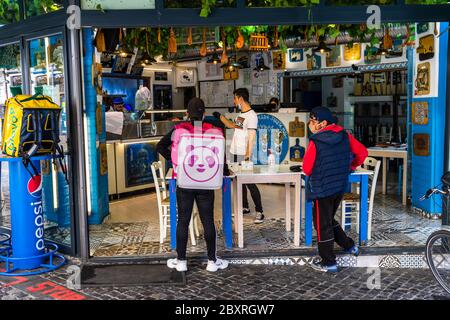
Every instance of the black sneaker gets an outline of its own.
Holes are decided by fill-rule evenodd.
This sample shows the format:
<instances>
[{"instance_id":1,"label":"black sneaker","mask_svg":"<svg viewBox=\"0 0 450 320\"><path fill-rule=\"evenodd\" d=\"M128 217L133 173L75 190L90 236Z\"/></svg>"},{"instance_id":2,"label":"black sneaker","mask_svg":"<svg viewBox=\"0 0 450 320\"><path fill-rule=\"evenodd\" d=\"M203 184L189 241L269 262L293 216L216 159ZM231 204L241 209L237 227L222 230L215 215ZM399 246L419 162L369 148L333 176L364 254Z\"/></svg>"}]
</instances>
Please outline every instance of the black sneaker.
<instances>
[{"instance_id":1,"label":"black sneaker","mask_svg":"<svg viewBox=\"0 0 450 320\"><path fill-rule=\"evenodd\" d=\"M314 260L310 265L314 270L327 273L336 273L338 272L338 268L337 264L329 265L324 265L321 260Z\"/></svg>"},{"instance_id":2,"label":"black sneaker","mask_svg":"<svg viewBox=\"0 0 450 320\"><path fill-rule=\"evenodd\" d=\"M243 208L243 214L246 215L244 214L249 214L250 213L250 209L246 208Z\"/></svg>"},{"instance_id":3,"label":"black sneaker","mask_svg":"<svg viewBox=\"0 0 450 320\"><path fill-rule=\"evenodd\" d=\"M259 212L256 212L256 216L254 220L255 225L256 224L259 224L263 222L264 221L264 217L265 217L263 213Z\"/></svg>"}]
</instances>

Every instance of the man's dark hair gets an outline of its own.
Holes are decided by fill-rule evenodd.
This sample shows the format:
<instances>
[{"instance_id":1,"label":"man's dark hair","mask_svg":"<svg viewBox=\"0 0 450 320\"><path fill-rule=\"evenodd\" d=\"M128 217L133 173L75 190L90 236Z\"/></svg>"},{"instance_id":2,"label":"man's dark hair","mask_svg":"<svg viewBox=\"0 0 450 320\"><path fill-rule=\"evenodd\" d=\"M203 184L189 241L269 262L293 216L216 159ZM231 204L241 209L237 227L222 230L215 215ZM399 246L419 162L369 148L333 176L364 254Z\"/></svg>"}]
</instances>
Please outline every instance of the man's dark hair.
<instances>
[{"instance_id":1,"label":"man's dark hair","mask_svg":"<svg viewBox=\"0 0 450 320\"><path fill-rule=\"evenodd\" d=\"M241 98L247 103L249 103L249 92L247 88L237 88L233 93L236 97Z\"/></svg>"},{"instance_id":2,"label":"man's dark hair","mask_svg":"<svg viewBox=\"0 0 450 320\"><path fill-rule=\"evenodd\" d=\"M279 99L275 97L272 97L269 102L270 105L273 101L274 102L278 105L279 103Z\"/></svg>"}]
</instances>

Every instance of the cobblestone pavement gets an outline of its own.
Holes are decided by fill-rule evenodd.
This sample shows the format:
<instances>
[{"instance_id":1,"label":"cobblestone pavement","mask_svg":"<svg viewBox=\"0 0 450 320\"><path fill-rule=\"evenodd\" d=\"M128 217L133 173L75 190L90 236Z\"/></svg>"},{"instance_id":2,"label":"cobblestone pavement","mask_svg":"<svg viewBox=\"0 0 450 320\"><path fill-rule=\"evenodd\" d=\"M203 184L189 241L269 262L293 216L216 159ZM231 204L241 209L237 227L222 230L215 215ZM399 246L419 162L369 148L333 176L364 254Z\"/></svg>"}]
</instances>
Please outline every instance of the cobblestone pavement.
<instances>
[{"instance_id":1,"label":"cobblestone pavement","mask_svg":"<svg viewBox=\"0 0 450 320\"><path fill-rule=\"evenodd\" d=\"M423 269L381 269L381 289L368 289L367 284L370 275L365 268L347 268L335 275L319 273L306 266L250 265L232 265L227 269L214 273L210 273L205 270L205 265L199 262L194 262L189 265L189 270L186 275L187 282L186 286L172 285L125 287L87 287L72 291L67 289L66 282L69 276L66 266L53 273L44 275L24 278L20 277L0 277L0 298L4 300L61 299L142 300L146 299L153 300L196 300L213 299L236 300L271 300L286 299L337 300L362 299L366 300L381 299L397 300L402 299L434 299L438 296L445 296L444 290L440 288L429 270Z\"/></svg>"}]
</instances>

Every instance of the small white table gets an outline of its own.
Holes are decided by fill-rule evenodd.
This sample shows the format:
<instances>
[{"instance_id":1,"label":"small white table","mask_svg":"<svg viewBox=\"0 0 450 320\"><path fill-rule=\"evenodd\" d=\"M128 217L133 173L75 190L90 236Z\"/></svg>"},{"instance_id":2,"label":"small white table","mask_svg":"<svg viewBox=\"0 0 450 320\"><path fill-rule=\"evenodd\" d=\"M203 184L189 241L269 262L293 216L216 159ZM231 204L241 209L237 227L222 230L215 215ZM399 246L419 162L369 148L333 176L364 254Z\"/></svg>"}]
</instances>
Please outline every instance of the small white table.
<instances>
[{"instance_id":1,"label":"small white table","mask_svg":"<svg viewBox=\"0 0 450 320\"><path fill-rule=\"evenodd\" d=\"M402 198L402 202L405 206L407 202L407 166L408 168L407 159L407 151L405 148L401 148L385 147L387 148L379 147L371 147L373 148L368 148L368 152L369 156L377 158L377 157L382 158L382 191L383 195L386 194L387 165L387 158L398 158L403 159L403 179Z\"/></svg>"},{"instance_id":2,"label":"small white table","mask_svg":"<svg viewBox=\"0 0 450 320\"><path fill-rule=\"evenodd\" d=\"M286 231L291 231L291 218L290 195L290 186L292 182L295 186L295 198L294 221L294 245L298 247L300 243L301 207L300 203L301 191L301 172L293 172L289 170L290 165L278 165L271 167L264 165L255 165L252 170L244 170L240 167L237 169L233 168L234 173L233 186L233 203L235 215L235 230L237 230L238 236L238 248L244 248L243 221L243 207L242 186L245 184L283 183L285 184L286 196Z\"/></svg>"}]
</instances>

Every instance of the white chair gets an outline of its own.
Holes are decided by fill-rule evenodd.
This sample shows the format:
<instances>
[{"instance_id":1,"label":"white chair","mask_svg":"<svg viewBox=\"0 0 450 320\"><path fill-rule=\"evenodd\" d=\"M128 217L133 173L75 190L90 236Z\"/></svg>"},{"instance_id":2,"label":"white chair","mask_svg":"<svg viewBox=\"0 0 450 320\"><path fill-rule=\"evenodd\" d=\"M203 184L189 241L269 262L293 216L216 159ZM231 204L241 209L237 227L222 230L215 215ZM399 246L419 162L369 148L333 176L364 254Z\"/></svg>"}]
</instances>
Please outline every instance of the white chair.
<instances>
[{"instance_id":1,"label":"white chair","mask_svg":"<svg viewBox=\"0 0 450 320\"><path fill-rule=\"evenodd\" d=\"M160 243L163 243L165 238L167 237L167 231L170 226L170 199L168 195L167 184L165 178L161 161L153 162L151 166L156 193L159 214L160 236ZM198 237L200 235L198 227L198 211L194 202L194 208L191 220L189 227L191 242L192 246L196 246L196 236Z\"/></svg>"},{"instance_id":2,"label":"white chair","mask_svg":"<svg viewBox=\"0 0 450 320\"><path fill-rule=\"evenodd\" d=\"M344 195L341 205L342 212L341 217L341 224L343 229L345 230L346 226L351 226L352 217L356 216L356 222L359 226L359 218L360 214L359 209L359 189L356 193L348 193ZM364 163L364 168L374 171L373 175L369 175L369 183L370 189L368 213L368 239L371 239L372 222L373 206L378 174L382 162L372 157L367 157Z\"/></svg>"},{"instance_id":3,"label":"white chair","mask_svg":"<svg viewBox=\"0 0 450 320\"><path fill-rule=\"evenodd\" d=\"M383 125L381 128L381 138L382 142L388 142L392 140L392 127Z\"/></svg>"}]
</instances>

